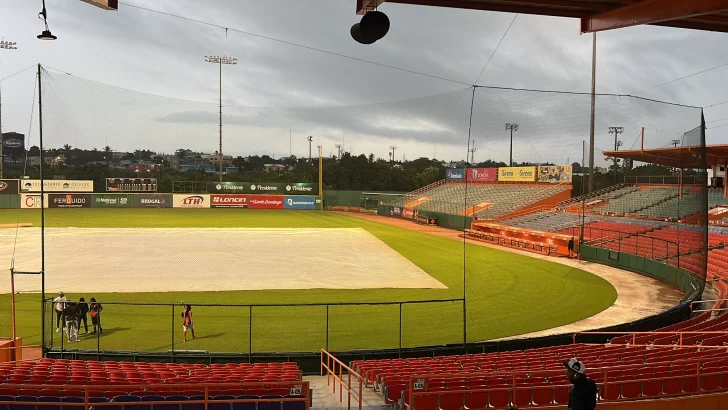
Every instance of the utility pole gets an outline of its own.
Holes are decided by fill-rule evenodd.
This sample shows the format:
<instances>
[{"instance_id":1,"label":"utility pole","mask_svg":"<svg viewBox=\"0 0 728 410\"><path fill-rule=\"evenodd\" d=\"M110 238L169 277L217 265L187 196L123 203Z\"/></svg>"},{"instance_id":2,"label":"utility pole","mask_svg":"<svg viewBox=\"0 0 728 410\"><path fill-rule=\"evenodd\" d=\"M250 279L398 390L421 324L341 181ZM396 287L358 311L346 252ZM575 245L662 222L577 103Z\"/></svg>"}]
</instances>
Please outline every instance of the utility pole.
<instances>
[{"instance_id":1,"label":"utility pole","mask_svg":"<svg viewBox=\"0 0 728 410\"><path fill-rule=\"evenodd\" d=\"M471 166L474 164L474 153L476 150L475 146L475 142L473 139L471 148L469 150L471 158L470 162Z\"/></svg>"},{"instance_id":2,"label":"utility pole","mask_svg":"<svg viewBox=\"0 0 728 410\"><path fill-rule=\"evenodd\" d=\"M220 182L222 182L223 176L223 164L222 141L222 64L233 65L237 64L237 59L226 55L223 56L205 56L205 61L211 63L215 63L219 65L219 142L218 157L220 178Z\"/></svg>"},{"instance_id":3,"label":"utility pole","mask_svg":"<svg viewBox=\"0 0 728 410\"><path fill-rule=\"evenodd\" d=\"M392 162L396 162L395 151L397 148L397 146L392 145L391 147L390 145L391 152L391 156Z\"/></svg>"},{"instance_id":4,"label":"utility pole","mask_svg":"<svg viewBox=\"0 0 728 410\"><path fill-rule=\"evenodd\" d=\"M593 39L592 62L592 73L591 96L590 126L589 159L589 166L588 193L593 192L594 186L594 155L595 133L595 115L596 93L596 65L597 43L597 39L596 32L593 32Z\"/></svg>"},{"instance_id":5,"label":"utility pole","mask_svg":"<svg viewBox=\"0 0 728 410\"><path fill-rule=\"evenodd\" d=\"M624 127L609 127L609 133L614 135L615 142L614 147L616 152L622 144L622 142L618 140L618 135L624 132ZM617 159L616 154L614 157L614 182L616 185L618 179L617 172L618 172Z\"/></svg>"},{"instance_id":6,"label":"utility pole","mask_svg":"<svg viewBox=\"0 0 728 410\"><path fill-rule=\"evenodd\" d=\"M0 179L4 178L4 155L3 151L4 141L2 137L2 99L1 95L2 93L1 89L2 77L0 74ZM5 41L3 35L0 41L0 49L15 50L17 49L16 42Z\"/></svg>"},{"instance_id":7,"label":"utility pole","mask_svg":"<svg viewBox=\"0 0 728 410\"><path fill-rule=\"evenodd\" d=\"M512 167L513 165L512 149L513 147L513 133L514 131L518 131L519 127L519 125L515 123L505 123L505 128L507 131L510 130L510 159L509 166Z\"/></svg>"},{"instance_id":8,"label":"utility pole","mask_svg":"<svg viewBox=\"0 0 728 410\"><path fill-rule=\"evenodd\" d=\"M312 144L313 138L312 136L308 136L307 139L309 143L309 162L312 162Z\"/></svg>"},{"instance_id":9,"label":"utility pole","mask_svg":"<svg viewBox=\"0 0 728 410\"><path fill-rule=\"evenodd\" d=\"M340 144L335 144L335 146L338 150L338 154L337 159L340 160L341 160L341 155L342 145Z\"/></svg>"},{"instance_id":10,"label":"utility pole","mask_svg":"<svg viewBox=\"0 0 728 410\"><path fill-rule=\"evenodd\" d=\"M680 145L681 140L677 139L673 139L672 141L671 139L671 143L675 149L679 143Z\"/></svg>"}]
</instances>

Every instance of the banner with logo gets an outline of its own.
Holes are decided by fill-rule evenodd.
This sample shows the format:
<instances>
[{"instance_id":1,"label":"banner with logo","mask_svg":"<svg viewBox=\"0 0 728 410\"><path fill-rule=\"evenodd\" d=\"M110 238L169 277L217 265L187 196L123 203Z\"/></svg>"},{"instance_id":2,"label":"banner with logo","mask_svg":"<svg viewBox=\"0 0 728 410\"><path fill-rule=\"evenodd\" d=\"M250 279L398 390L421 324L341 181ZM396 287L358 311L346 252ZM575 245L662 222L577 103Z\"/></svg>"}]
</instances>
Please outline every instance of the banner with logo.
<instances>
[{"instance_id":1,"label":"banner with logo","mask_svg":"<svg viewBox=\"0 0 728 410\"><path fill-rule=\"evenodd\" d=\"M498 181L505 182L536 182L536 169L535 165L530 167L504 167L498 168Z\"/></svg>"},{"instance_id":2,"label":"banner with logo","mask_svg":"<svg viewBox=\"0 0 728 410\"><path fill-rule=\"evenodd\" d=\"M19 193L19 180L3 179L0 182L0 195L17 194Z\"/></svg>"},{"instance_id":3,"label":"banner with logo","mask_svg":"<svg viewBox=\"0 0 728 410\"><path fill-rule=\"evenodd\" d=\"M262 195L256 195L252 196L249 196L248 203L248 209L284 209L284 196Z\"/></svg>"},{"instance_id":4,"label":"banner with logo","mask_svg":"<svg viewBox=\"0 0 728 410\"><path fill-rule=\"evenodd\" d=\"M454 168L447 168L446 171L446 180L449 181L464 181L465 179L465 171L464 169Z\"/></svg>"},{"instance_id":5,"label":"banner with logo","mask_svg":"<svg viewBox=\"0 0 728 410\"><path fill-rule=\"evenodd\" d=\"M93 181L89 180L44 180L43 185L44 191L49 192L94 192ZM21 192L28 192L32 193L41 192L41 180L21 180Z\"/></svg>"},{"instance_id":6,"label":"banner with logo","mask_svg":"<svg viewBox=\"0 0 728 410\"><path fill-rule=\"evenodd\" d=\"M247 208L248 206L249 195L218 195L214 194L210 196L210 206L213 208Z\"/></svg>"},{"instance_id":7,"label":"banner with logo","mask_svg":"<svg viewBox=\"0 0 728 410\"><path fill-rule=\"evenodd\" d=\"M402 208L400 207L394 206L390 208L390 216L399 217L401 217L402 213Z\"/></svg>"},{"instance_id":8,"label":"banner with logo","mask_svg":"<svg viewBox=\"0 0 728 410\"><path fill-rule=\"evenodd\" d=\"M17 157L22 157L25 153L25 144L24 135L12 132L2 133L1 142L3 146L3 155L8 156Z\"/></svg>"},{"instance_id":9,"label":"banner with logo","mask_svg":"<svg viewBox=\"0 0 728 410\"><path fill-rule=\"evenodd\" d=\"M87 194L48 194L48 208L86 208L91 207L91 195Z\"/></svg>"},{"instance_id":10,"label":"banner with logo","mask_svg":"<svg viewBox=\"0 0 728 410\"><path fill-rule=\"evenodd\" d=\"M572 183L572 166L538 166L538 182L547 183Z\"/></svg>"},{"instance_id":11,"label":"banner with logo","mask_svg":"<svg viewBox=\"0 0 728 410\"><path fill-rule=\"evenodd\" d=\"M316 209L316 202L317 198L312 196L285 196L284 203L284 208L287 209L309 210Z\"/></svg>"},{"instance_id":12,"label":"banner with logo","mask_svg":"<svg viewBox=\"0 0 728 410\"><path fill-rule=\"evenodd\" d=\"M208 182L208 193L219 194L227 193L230 194L266 194L289 195L318 195L318 183L263 183L241 182Z\"/></svg>"},{"instance_id":13,"label":"banner with logo","mask_svg":"<svg viewBox=\"0 0 728 410\"><path fill-rule=\"evenodd\" d=\"M210 194L193 194L189 195L185 194L173 194L173 208L210 208Z\"/></svg>"},{"instance_id":14,"label":"banner with logo","mask_svg":"<svg viewBox=\"0 0 728 410\"><path fill-rule=\"evenodd\" d=\"M470 168L466 170L466 175L467 181L472 182L493 182L497 181L498 175L498 168Z\"/></svg>"},{"instance_id":15,"label":"banner with logo","mask_svg":"<svg viewBox=\"0 0 728 410\"><path fill-rule=\"evenodd\" d=\"M91 194L91 207L116 208L123 207L121 208L131 207L134 205L134 201L132 195L126 194Z\"/></svg>"},{"instance_id":16,"label":"banner with logo","mask_svg":"<svg viewBox=\"0 0 728 410\"><path fill-rule=\"evenodd\" d=\"M40 194L21 194L21 209L40 209L42 203ZM48 194L45 194L45 208L48 208Z\"/></svg>"},{"instance_id":17,"label":"banner with logo","mask_svg":"<svg viewBox=\"0 0 728 410\"><path fill-rule=\"evenodd\" d=\"M172 208L172 199L173 199L171 194L134 194L134 208Z\"/></svg>"}]
</instances>

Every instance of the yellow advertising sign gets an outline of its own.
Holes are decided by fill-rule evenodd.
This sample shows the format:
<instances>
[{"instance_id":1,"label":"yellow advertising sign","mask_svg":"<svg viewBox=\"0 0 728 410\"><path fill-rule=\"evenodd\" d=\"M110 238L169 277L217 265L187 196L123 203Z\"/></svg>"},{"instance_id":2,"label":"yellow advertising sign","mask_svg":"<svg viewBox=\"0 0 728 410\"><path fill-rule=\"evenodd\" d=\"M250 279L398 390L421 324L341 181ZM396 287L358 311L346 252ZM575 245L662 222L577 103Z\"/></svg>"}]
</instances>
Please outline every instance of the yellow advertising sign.
<instances>
[{"instance_id":1,"label":"yellow advertising sign","mask_svg":"<svg viewBox=\"0 0 728 410\"><path fill-rule=\"evenodd\" d=\"M536 182L536 169L535 165L530 167L504 167L498 168L498 181L505 182Z\"/></svg>"},{"instance_id":2,"label":"yellow advertising sign","mask_svg":"<svg viewBox=\"0 0 728 410\"><path fill-rule=\"evenodd\" d=\"M572 166L538 166L538 182L547 183L572 183Z\"/></svg>"}]
</instances>

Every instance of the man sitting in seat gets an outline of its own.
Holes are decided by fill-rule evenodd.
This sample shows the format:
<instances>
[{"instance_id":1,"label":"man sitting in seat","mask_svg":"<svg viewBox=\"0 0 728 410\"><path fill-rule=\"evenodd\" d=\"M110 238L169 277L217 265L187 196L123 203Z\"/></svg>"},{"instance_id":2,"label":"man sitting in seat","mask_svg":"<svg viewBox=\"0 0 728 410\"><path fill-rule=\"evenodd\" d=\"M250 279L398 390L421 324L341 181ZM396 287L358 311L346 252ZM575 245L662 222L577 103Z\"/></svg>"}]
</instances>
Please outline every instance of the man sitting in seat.
<instances>
[{"instance_id":1,"label":"man sitting in seat","mask_svg":"<svg viewBox=\"0 0 728 410\"><path fill-rule=\"evenodd\" d=\"M567 408L570 410L594 410L596 406L597 392L597 388L595 382L586 376L584 364L574 358L563 362L567 370L567 376L573 387L569 394L569 399Z\"/></svg>"}]
</instances>

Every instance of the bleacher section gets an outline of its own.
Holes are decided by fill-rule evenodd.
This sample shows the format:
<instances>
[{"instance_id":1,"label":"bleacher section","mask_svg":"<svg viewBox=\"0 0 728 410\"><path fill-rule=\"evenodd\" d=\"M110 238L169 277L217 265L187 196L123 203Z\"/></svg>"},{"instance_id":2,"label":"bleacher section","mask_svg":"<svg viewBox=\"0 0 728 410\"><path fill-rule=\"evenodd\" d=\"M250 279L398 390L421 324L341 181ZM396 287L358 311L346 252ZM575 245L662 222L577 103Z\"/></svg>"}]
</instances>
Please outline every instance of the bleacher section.
<instances>
[{"instance_id":1,"label":"bleacher section","mask_svg":"<svg viewBox=\"0 0 728 410\"><path fill-rule=\"evenodd\" d=\"M603 213L622 215L627 214L633 214L650 207L657 205L662 202L679 196L679 191L675 188L649 188L647 189L634 189L630 192L610 200L608 204L596 208L596 211Z\"/></svg>"},{"instance_id":2,"label":"bleacher section","mask_svg":"<svg viewBox=\"0 0 728 410\"><path fill-rule=\"evenodd\" d=\"M681 198L677 197L669 199L665 201L644 209L638 212L641 215L663 218L680 219L695 214L700 211L703 204L698 194L686 194Z\"/></svg>"},{"instance_id":3,"label":"bleacher section","mask_svg":"<svg viewBox=\"0 0 728 410\"><path fill-rule=\"evenodd\" d=\"M728 198L725 198L723 189L708 189L708 203L709 207L717 205L728 205Z\"/></svg>"},{"instance_id":4,"label":"bleacher section","mask_svg":"<svg viewBox=\"0 0 728 410\"><path fill-rule=\"evenodd\" d=\"M467 209L485 203L493 203L485 209L476 212L475 216L481 219L495 219L550 197L571 188L565 185L558 185L538 186L495 184L491 185L477 184L468 184L467 189L467 203L465 202L466 192L466 185L461 183L450 183L437 186L431 189L420 192L416 195L408 195L393 201L391 205L403 207L409 203L416 202L420 198L426 197L429 199L412 207L421 211L427 211L458 215Z\"/></svg>"},{"instance_id":5,"label":"bleacher section","mask_svg":"<svg viewBox=\"0 0 728 410\"><path fill-rule=\"evenodd\" d=\"M499 223L506 225L545 232L558 231L569 227L578 225L580 222L580 215L570 213L545 211L526 215L502 221ZM587 224L595 218L591 216L586 217Z\"/></svg>"}]
</instances>

